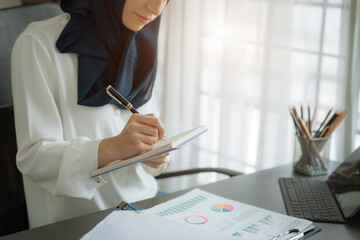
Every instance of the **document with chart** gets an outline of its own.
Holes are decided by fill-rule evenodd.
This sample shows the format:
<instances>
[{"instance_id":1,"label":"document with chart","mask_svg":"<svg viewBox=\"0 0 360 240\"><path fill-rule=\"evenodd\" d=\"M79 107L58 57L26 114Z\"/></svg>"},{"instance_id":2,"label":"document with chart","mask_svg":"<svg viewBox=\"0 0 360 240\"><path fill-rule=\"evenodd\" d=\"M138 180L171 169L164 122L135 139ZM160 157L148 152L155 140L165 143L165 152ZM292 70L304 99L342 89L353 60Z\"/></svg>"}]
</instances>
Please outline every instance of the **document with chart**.
<instances>
[{"instance_id":1,"label":"document with chart","mask_svg":"<svg viewBox=\"0 0 360 240\"><path fill-rule=\"evenodd\" d=\"M238 237L240 239L252 240L259 239L272 239L281 234L281 239L289 239L290 237L303 232L313 225L311 221L306 220L285 215L235 201L218 196L199 189L194 189L188 193L169 201L146 210L158 216L201 230L220 233L230 236ZM295 229L292 234L287 232Z\"/></svg>"}]
</instances>

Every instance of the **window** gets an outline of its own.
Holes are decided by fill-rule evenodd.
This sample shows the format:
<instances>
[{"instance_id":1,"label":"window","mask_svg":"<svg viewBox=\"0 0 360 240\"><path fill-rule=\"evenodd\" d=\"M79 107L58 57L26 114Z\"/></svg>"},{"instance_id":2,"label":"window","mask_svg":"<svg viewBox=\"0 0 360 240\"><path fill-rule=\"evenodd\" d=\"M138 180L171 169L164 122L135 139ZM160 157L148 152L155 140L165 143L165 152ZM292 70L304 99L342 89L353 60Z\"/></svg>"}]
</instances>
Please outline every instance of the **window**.
<instances>
[{"instance_id":1,"label":"window","mask_svg":"<svg viewBox=\"0 0 360 240\"><path fill-rule=\"evenodd\" d=\"M199 73L200 81L197 89L200 105L199 122L206 122L211 130L206 138L202 138L198 145L200 158L205 167L210 161L213 166L221 165L249 172L266 167L270 167L278 163L278 156L285 155L281 161L291 161L293 133L290 116L280 107L283 100L288 104L318 106L318 122L323 118L331 107L341 107L341 93L346 82L342 69L346 63L346 47L342 49L348 38L341 35L347 32L343 29L350 6L340 1L295 1L291 4L282 5L273 1L206 0L202 2L200 41L201 56ZM289 71L284 73L284 66L290 67ZM282 142L286 145L278 146L277 142ZM285 11L291 7L291 14ZM292 33L280 31L288 29ZM264 150L266 154L258 155Z\"/></svg>"},{"instance_id":2,"label":"window","mask_svg":"<svg viewBox=\"0 0 360 240\"><path fill-rule=\"evenodd\" d=\"M165 92L163 109L169 120L165 126L184 124L184 122L203 123L209 128L208 133L188 149L177 154L182 159L177 162L177 168L200 167L224 167L248 173L293 161L294 129L288 109L291 105L309 107L318 106L315 130L331 108L345 110L347 106L347 89L349 82L349 57L352 20L351 17L354 1L348 0L207 0L197 1L186 0L172 3L172 12L165 16L166 21L163 33L164 43L167 47L162 54L171 58L160 63L160 74L163 81ZM331 143L332 147L331 159L339 160L342 139L346 138L343 126L336 131ZM360 123L357 123L356 145L360 145ZM174 112L178 103L179 113ZM178 30L181 34L172 34Z\"/></svg>"}]
</instances>

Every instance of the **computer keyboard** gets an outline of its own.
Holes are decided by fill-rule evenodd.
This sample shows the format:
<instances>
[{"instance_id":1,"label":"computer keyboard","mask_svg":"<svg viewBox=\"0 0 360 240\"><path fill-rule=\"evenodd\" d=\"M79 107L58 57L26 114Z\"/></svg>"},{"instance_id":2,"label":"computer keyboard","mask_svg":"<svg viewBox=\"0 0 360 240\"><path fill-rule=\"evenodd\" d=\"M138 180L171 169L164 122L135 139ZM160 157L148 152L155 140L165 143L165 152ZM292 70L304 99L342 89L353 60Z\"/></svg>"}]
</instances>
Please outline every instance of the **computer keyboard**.
<instances>
[{"instance_id":1,"label":"computer keyboard","mask_svg":"<svg viewBox=\"0 0 360 240\"><path fill-rule=\"evenodd\" d=\"M298 178L280 178L279 181L280 186L288 215L303 218L314 221L329 222L345 222L335 200L326 182L317 180Z\"/></svg>"}]
</instances>

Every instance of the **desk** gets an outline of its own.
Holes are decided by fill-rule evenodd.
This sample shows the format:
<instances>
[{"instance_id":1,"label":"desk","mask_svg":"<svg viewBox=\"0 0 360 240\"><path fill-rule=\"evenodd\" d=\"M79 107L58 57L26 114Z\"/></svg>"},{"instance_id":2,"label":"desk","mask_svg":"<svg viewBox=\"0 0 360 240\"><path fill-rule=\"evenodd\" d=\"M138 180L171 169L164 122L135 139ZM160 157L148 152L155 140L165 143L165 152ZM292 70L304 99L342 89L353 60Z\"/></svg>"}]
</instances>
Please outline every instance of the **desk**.
<instances>
[{"instance_id":1,"label":"desk","mask_svg":"<svg viewBox=\"0 0 360 240\"><path fill-rule=\"evenodd\" d=\"M221 196L227 198L268 209L279 213L286 214L286 209L282 197L278 182L278 177L303 177L292 172L292 166L291 164L257 172L252 174L238 176L218 182L205 185L198 187L201 189ZM113 208L103 211L48 225L28 230L10 235L0 238L4 240L17 239L78 239L93 228L99 222L112 212ZM308 239L335 239L333 240L341 239L345 240L360 239L360 229L359 225L351 225L327 223L316 223L321 227L321 231ZM144 208L148 208L179 196L188 191L187 189L182 191L176 192L135 203L135 204ZM330 173L339 165L333 162L330 165ZM327 176L320 176L316 179L326 179Z\"/></svg>"}]
</instances>

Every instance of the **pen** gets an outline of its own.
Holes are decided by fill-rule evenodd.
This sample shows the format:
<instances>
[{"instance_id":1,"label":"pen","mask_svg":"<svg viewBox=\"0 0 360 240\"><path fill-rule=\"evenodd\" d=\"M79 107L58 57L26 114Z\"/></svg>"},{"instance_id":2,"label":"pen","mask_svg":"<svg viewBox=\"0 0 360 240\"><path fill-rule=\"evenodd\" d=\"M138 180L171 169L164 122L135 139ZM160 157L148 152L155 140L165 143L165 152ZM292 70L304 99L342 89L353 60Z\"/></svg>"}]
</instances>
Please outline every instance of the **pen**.
<instances>
[{"instance_id":1,"label":"pen","mask_svg":"<svg viewBox=\"0 0 360 240\"><path fill-rule=\"evenodd\" d=\"M287 239L288 240L298 240L304 237L304 233L301 232L296 235Z\"/></svg>"},{"instance_id":2,"label":"pen","mask_svg":"<svg viewBox=\"0 0 360 240\"><path fill-rule=\"evenodd\" d=\"M311 118L310 111L310 107L308 104L308 128L311 135Z\"/></svg>"},{"instance_id":3,"label":"pen","mask_svg":"<svg viewBox=\"0 0 360 240\"><path fill-rule=\"evenodd\" d=\"M124 106L125 108L129 110L133 113L139 113L133 106L130 102L125 99L117 90L110 85L106 88L106 90L107 94L115 100L120 104ZM166 138L167 137L163 136L162 140L166 141Z\"/></svg>"},{"instance_id":4,"label":"pen","mask_svg":"<svg viewBox=\"0 0 360 240\"><path fill-rule=\"evenodd\" d=\"M292 117L296 131L297 134L300 134L301 132L299 124L298 124L293 112L291 111L293 110L289 109L291 117Z\"/></svg>"},{"instance_id":5,"label":"pen","mask_svg":"<svg viewBox=\"0 0 360 240\"><path fill-rule=\"evenodd\" d=\"M120 104L122 105L133 113L139 113L133 106L130 102L129 102L114 88L110 85L106 88L106 90L107 94L115 100Z\"/></svg>"},{"instance_id":6,"label":"pen","mask_svg":"<svg viewBox=\"0 0 360 240\"><path fill-rule=\"evenodd\" d=\"M331 126L332 124L336 119L339 115L340 114L336 111L330 119L325 125L324 127L320 132L320 137L324 136L328 130Z\"/></svg>"},{"instance_id":7,"label":"pen","mask_svg":"<svg viewBox=\"0 0 360 240\"><path fill-rule=\"evenodd\" d=\"M324 134L325 138L326 137L330 136L341 123L346 117L348 115L344 112L338 112L338 115L337 116L331 124L328 129Z\"/></svg>"},{"instance_id":8,"label":"pen","mask_svg":"<svg viewBox=\"0 0 360 240\"><path fill-rule=\"evenodd\" d=\"M317 109L318 108L316 105L314 111L313 116L311 122L311 126L314 126L314 122L316 117Z\"/></svg>"},{"instance_id":9,"label":"pen","mask_svg":"<svg viewBox=\"0 0 360 240\"><path fill-rule=\"evenodd\" d=\"M285 232L280 233L276 236L271 239L272 240L276 240L280 238L285 235L295 233L300 233L300 230L298 229L291 229ZM294 235L296 236L299 234Z\"/></svg>"},{"instance_id":10,"label":"pen","mask_svg":"<svg viewBox=\"0 0 360 240\"><path fill-rule=\"evenodd\" d=\"M326 121L333 109L330 109L328 113L323 121L320 125L320 126L316 132L315 135L315 137L318 137L321 132L320 131L322 127Z\"/></svg>"}]
</instances>

